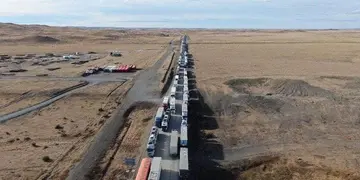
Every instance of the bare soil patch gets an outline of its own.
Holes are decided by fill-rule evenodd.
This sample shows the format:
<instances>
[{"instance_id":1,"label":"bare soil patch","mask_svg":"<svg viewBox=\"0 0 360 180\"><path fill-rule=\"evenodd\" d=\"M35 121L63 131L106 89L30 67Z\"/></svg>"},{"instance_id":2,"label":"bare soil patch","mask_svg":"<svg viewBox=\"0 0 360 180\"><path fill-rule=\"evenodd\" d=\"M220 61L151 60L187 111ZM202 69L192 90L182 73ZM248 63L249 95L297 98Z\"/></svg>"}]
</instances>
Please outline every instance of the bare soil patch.
<instances>
[{"instance_id":1,"label":"bare soil patch","mask_svg":"<svg viewBox=\"0 0 360 180\"><path fill-rule=\"evenodd\" d=\"M147 139L149 127L152 125L152 117L156 110L156 105L152 103L142 102L133 106L126 114L126 122L123 129L118 137L116 144L113 148L109 150L101 165L101 169L106 170L105 174L102 179L123 179L125 180L134 178L137 166L133 167L129 166L125 164L125 158L134 158L138 164L145 151L144 143Z\"/></svg>"},{"instance_id":2,"label":"bare soil patch","mask_svg":"<svg viewBox=\"0 0 360 180\"><path fill-rule=\"evenodd\" d=\"M1 80L0 83L1 88L0 89L0 103L1 101L0 108L1 110L0 115L16 111L23 108L33 105L49 98L55 93L65 88L78 84L80 82L72 81L61 81L35 80L22 80Z\"/></svg>"},{"instance_id":3,"label":"bare soil patch","mask_svg":"<svg viewBox=\"0 0 360 180\"><path fill-rule=\"evenodd\" d=\"M79 91L63 99L56 102L48 107L33 113L12 120L5 123L0 126L1 132L5 132L0 141L1 153L5 157L0 166L1 177L5 179L14 179L25 178L35 179L41 175L57 179L66 177L66 173L69 169L81 156L91 138L102 125L120 102L123 93L126 91L127 85L122 86L118 83L106 83L88 87L87 89ZM46 156L50 158L43 158Z\"/></svg>"},{"instance_id":4,"label":"bare soil patch","mask_svg":"<svg viewBox=\"0 0 360 180\"><path fill-rule=\"evenodd\" d=\"M207 165L200 163L203 169L213 169L214 174L206 175L206 171L198 171L205 177L215 177L216 172L232 179L358 179L358 162L360 158L357 146L360 135L357 131L359 124L359 74L357 70L360 50L355 47L357 40L351 37L360 36L359 32L350 33L341 31L329 32L315 31L297 32L269 32L265 31L247 32L194 32L191 36L190 50L195 59L197 85L208 109L200 120L201 138L203 142L196 156L205 157ZM263 170L264 166L256 165L246 168L232 169L225 166L220 170L221 165L232 163L237 164L237 160L249 160L249 164L257 163L254 158L275 155L279 160L269 162L269 166ZM303 160L302 164L296 163L299 159Z\"/></svg>"}]
</instances>

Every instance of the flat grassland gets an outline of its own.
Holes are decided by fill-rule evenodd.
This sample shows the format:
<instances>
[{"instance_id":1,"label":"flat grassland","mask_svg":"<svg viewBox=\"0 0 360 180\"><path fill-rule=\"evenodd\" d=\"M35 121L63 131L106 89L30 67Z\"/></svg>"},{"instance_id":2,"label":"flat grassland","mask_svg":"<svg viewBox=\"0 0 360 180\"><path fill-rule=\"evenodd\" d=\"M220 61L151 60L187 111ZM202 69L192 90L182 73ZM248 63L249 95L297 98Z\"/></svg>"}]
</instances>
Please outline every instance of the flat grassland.
<instances>
[{"instance_id":1,"label":"flat grassland","mask_svg":"<svg viewBox=\"0 0 360 180\"><path fill-rule=\"evenodd\" d=\"M359 148L360 132L359 115L360 105L358 101L360 93L359 89L360 85L360 32L356 31L257 31L213 31L187 32L190 36L190 52L194 57L197 85L205 103L211 108L204 113L202 129L205 134L203 143L204 151L200 153L212 161L219 160L223 163L232 178L245 179L359 179ZM215 177L225 171L214 171L210 175L205 173L200 177Z\"/></svg>"},{"instance_id":2,"label":"flat grassland","mask_svg":"<svg viewBox=\"0 0 360 180\"><path fill-rule=\"evenodd\" d=\"M51 96L63 89L77 84L80 82L72 81L60 81L38 80L24 80L14 79L12 80L1 80L0 83L0 115L3 115L7 113L13 112L18 110L35 104L45 100L51 98Z\"/></svg>"},{"instance_id":3,"label":"flat grassland","mask_svg":"<svg viewBox=\"0 0 360 180\"><path fill-rule=\"evenodd\" d=\"M80 77L81 73L90 67L107 65L134 64L139 68L145 70L156 62L167 49L171 40L179 37L177 32L154 30L92 30L86 29L54 27L31 25L27 26L12 24L0 24L0 55L9 55L11 59L0 59L0 72L9 75L9 71L13 69L26 69L26 72L16 72L12 80L0 79L0 100L1 104L0 115L32 105L48 98L55 92L78 83L62 77ZM0 156L4 158L0 164L0 179L65 179L71 167L79 160L97 132L120 104L127 91L132 87L133 81L131 77L137 75L111 74L94 75L106 81L107 76L110 79L126 77L130 79L124 83L120 82L103 82L91 83L86 87L76 90L72 94L57 101L45 108L11 120L0 125ZM130 123L136 116L136 121L128 128L129 135L123 133L126 138L137 146L140 146L138 135L147 124L147 122L142 123L141 119L147 118L152 110L146 109L134 115L129 115ZM71 64L72 60L58 62L57 57L37 57L47 54L64 55L75 54L76 51L87 55L80 58L96 57L83 64ZM34 76L43 74L59 77L59 80L43 77L26 79L19 76ZM121 51L122 57L109 56L109 51ZM115 173L117 162L108 169L111 177ZM34 64L34 62L46 63L42 65ZM33 57L22 59L27 55L31 55ZM60 68L56 70L47 70L50 68ZM118 153L121 158L124 154Z\"/></svg>"}]
</instances>

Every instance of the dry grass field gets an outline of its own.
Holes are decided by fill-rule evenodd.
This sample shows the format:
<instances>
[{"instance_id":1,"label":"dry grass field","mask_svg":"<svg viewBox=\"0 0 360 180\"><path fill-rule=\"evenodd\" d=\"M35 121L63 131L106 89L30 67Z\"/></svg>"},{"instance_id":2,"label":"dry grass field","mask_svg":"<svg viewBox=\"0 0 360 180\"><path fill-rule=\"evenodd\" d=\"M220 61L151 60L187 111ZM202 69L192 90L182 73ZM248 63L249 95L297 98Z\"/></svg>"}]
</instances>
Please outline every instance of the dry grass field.
<instances>
[{"instance_id":1,"label":"dry grass field","mask_svg":"<svg viewBox=\"0 0 360 180\"><path fill-rule=\"evenodd\" d=\"M135 108L129 115L122 131L118 138L115 146L108 152L107 157L104 158L101 168L103 169L108 166L106 173L103 178L104 180L121 179L125 180L135 178L136 167L131 167L127 166L124 162L125 158L133 158L136 160L137 164L141 161L141 157L147 156L145 150L147 146L143 143L147 140L150 128L153 124L152 123L152 118L156 112L156 105L149 103L139 103ZM111 164L108 164L111 157L112 157Z\"/></svg>"},{"instance_id":2,"label":"dry grass field","mask_svg":"<svg viewBox=\"0 0 360 180\"><path fill-rule=\"evenodd\" d=\"M127 90L129 83L125 84L121 86L121 83L107 83L92 86L74 93L70 96L56 102L48 107L38 111L7 122L1 125L0 128L3 133L0 144L1 148L0 152L4 158L1 164L1 178L8 179L28 178L33 179L47 170L55 166L62 165L61 170L56 176L61 176L62 172L68 170L74 161L78 159L87 144L86 142L91 138L111 114L121 100L122 95ZM42 158L49 155L51 162L45 162ZM101 107L103 111L98 111Z\"/></svg>"},{"instance_id":3,"label":"dry grass field","mask_svg":"<svg viewBox=\"0 0 360 180\"><path fill-rule=\"evenodd\" d=\"M0 73L8 74L11 69L24 69L28 71L15 73L15 79L8 80L0 79L0 98L1 106L0 114L4 114L39 102L51 96L57 91L79 83L75 81L68 81L64 79L55 80L42 77L35 79L25 79L19 76L34 76L42 74L61 77L77 77L89 67L120 64L135 64L138 68L145 70L150 67L165 53L170 41L179 37L177 32L154 30L96 30L54 27L32 25L28 26L0 23L0 55L10 55L10 59L0 57ZM44 178L55 179L65 179L71 167L80 160L84 152L88 147L94 136L121 103L124 96L134 83L131 79L123 84L119 82L98 82L77 90L65 97L42 109L0 124L0 153L3 158L0 164L0 179L40 179ZM134 143L134 149L141 144L136 141L147 123L139 120L146 118L152 113L151 109L145 108L135 112L128 117L131 124L123 135L125 144L120 147L127 146L126 143ZM76 52L86 54L79 59L91 61L81 65L59 60L64 55L74 54ZM115 74L111 75L102 74L98 76L102 80L126 77L133 77L134 75ZM109 56L110 51L121 51L122 57ZM118 163L113 163L109 170L110 176L114 175L113 171ZM132 152L118 151L119 158ZM51 72L48 68L60 68ZM60 57L49 57L49 53ZM24 55L32 56L23 59ZM37 64L39 61L42 65Z\"/></svg>"},{"instance_id":4,"label":"dry grass field","mask_svg":"<svg viewBox=\"0 0 360 180\"><path fill-rule=\"evenodd\" d=\"M35 80L0 80L0 103L1 101L0 108L0 115L16 111L18 110L35 104L50 98L53 94L65 88L78 84L80 82L72 81L61 81Z\"/></svg>"},{"instance_id":5,"label":"dry grass field","mask_svg":"<svg viewBox=\"0 0 360 180\"><path fill-rule=\"evenodd\" d=\"M178 33L155 30L94 30L74 28L51 27L45 26L24 26L12 24L0 24L0 34L2 34L0 41L0 55L7 55L12 58L0 61L0 73L9 73L10 70L23 69L28 70L25 72L19 72L14 74L22 76L33 76L46 74L50 76L78 76L88 68L96 66L128 64L135 64L139 68L145 69L153 64L155 59L159 58L165 50L171 40L179 37ZM80 53L80 60L89 60L84 64L71 64L77 60L64 61L63 55L75 54L76 52ZM120 51L123 57L112 57L108 54L113 51ZM50 68L62 68L58 70L47 70ZM30 57L24 58L27 54Z\"/></svg>"},{"instance_id":6,"label":"dry grass field","mask_svg":"<svg viewBox=\"0 0 360 180\"><path fill-rule=\"evenodd\" d=\"M206 137L218 143L205 144L204 155L213 160L221 160L236 179L337 179L360 179L359 168L360 153L359 148L360 132L359 115L360 105L358 101L360 93L360 45L360 32L354 31L235 31L231 32L219 31L204 31L202 32L189 32L191 40L189 48L195 62L197 85L205 102L210 108L207 113L202 127ZM215 121L208 117L216 117Z\"/></svg>"}]
</instances>

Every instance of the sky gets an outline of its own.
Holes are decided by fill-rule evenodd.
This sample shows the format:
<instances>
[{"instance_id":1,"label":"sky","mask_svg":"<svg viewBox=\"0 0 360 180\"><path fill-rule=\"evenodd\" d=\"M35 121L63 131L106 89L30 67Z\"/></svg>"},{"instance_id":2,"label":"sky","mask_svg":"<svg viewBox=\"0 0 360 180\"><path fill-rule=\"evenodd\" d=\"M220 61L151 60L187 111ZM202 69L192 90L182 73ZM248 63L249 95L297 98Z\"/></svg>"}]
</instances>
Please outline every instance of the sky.
<instances>
[{"instance_id":1,"label":"sky","mask_svg":"<svg viewBox=\"0 0 360 180\"><path fill-rule=\"evenodd\" d=\"M60 26L116 27L170 28L225 28L282 29L341 29L360 28L360 0L1 0L0 11L0 22L8 22L22 24L42 24Z\"/></svg>"}]
</instances>

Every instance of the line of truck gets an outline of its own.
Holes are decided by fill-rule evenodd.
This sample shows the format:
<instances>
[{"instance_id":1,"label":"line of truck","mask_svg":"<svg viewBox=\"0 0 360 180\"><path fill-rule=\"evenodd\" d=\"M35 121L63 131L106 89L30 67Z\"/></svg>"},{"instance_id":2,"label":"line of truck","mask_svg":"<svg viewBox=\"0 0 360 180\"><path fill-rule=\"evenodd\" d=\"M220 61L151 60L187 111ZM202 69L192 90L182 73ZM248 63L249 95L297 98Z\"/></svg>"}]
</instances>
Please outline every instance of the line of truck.
<instances>
[{"instance_id":1,"label":"line of truck","mask_svg":"<svg viewBox=\"0 0 360 180\"><path fill-rule=\"evenodd\" d=\"M147 145L146 150L149 157L142 160L140 167L137 174L136 180L159 180L161 175L162 163L162 157L154 157L157 141L158 134L160 129L164 132L168 132L169 123L172 118L172 114L176 114L176 87L180 85L178 80L182 79L184 80L183 87L183 102L181 105L181 113L180 136L178 131L173 129L170 134L169 155L175 158L179 158L179 177L182 179L187 179L189 172L188 149L188 125L187 121L188 117L188 98L189 96L188 87L187 66L188 62L186 57L188 48L187 41L187 36L184 36L181 43L181 48L180 55L178 63L177 72L173 81L173 86L171 87L169 96L165 96L163 99L162 104L158 109L154 118L154 126L152 126Z\"/></svg>"}]
</instances>

